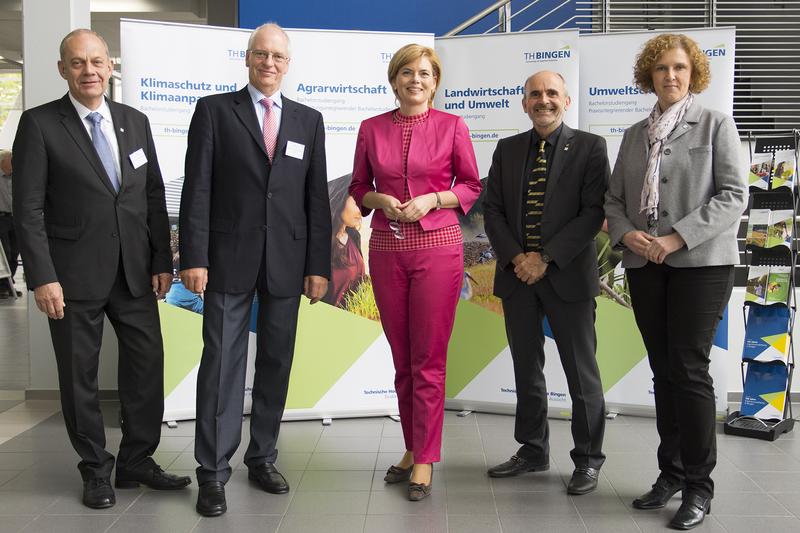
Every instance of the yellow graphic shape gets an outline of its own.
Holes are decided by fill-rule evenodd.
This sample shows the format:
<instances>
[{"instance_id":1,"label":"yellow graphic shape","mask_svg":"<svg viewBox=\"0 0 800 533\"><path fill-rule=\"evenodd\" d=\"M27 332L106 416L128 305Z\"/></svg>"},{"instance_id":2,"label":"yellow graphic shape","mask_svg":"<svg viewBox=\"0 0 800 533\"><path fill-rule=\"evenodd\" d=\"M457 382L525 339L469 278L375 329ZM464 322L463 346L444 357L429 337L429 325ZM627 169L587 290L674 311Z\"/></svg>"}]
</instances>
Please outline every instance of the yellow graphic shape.
<instances>
[{"instance_id":1,"label":"yellow graphic shape","mask_svg":"<svg viewBox=\"0 0 800 533\"><path fill-rule=\"evenodd\" d=\"M780 391L778 392L769 393L759 396L779 412L783 412L785 401L785 391Z\"/></svg>"},{"instance_id":2,"label":"yellow graphic shape","mask_svg":"<svg viewBox=\"0 0 800 533\"><path fill-rule=\"evenodd\" d=\"M782 354L786 354L788 335L784 333L775 335L763 337L762 336L762 340L778 351Z\"/></svg>"}]
</instances>

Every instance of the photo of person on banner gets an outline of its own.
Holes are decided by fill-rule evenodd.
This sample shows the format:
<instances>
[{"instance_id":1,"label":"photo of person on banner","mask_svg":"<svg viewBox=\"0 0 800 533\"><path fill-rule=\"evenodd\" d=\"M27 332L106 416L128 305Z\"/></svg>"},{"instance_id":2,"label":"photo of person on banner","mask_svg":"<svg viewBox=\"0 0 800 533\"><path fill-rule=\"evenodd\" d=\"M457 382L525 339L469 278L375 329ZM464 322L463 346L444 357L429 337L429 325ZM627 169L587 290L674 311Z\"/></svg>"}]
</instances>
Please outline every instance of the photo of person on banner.
<instances>
[{"instance_id":1,"label":"photo of person on banner","mask_svg":"<svg viewBox=\"0 0 800 533\"><path fill-rule=\"evenodd\" d=\"M657 452L659 474L651 490L631 502L636 509L662 509L677 491L682 491L682 504L669 524L672 528L686 530L700 525L709 511L715 488L711 475L716 463L716 410L714 384L709 372L710 354L715 333L731 296L734 279L734 266L739 260L737 233L741 215L747 205L748 190L740 165L740 139L732 117L700 106L695 96L707 88L711 80L708 58L695 40L680 34L661 34L647 41L636 59L633 72L637 88L658 97L648 117L625 130L605 201L605 209L612 246L622 248L633 310L647 353L652 372L657 426L660 442Z\"/></svg>"},{"instance_id":2,"label":"photo of person on banner","mask_svg":"<svg viewBox=\"0 0 800 533\"><path fill-rule=\"evenodd\" d=\"M331 305L342 308L346 308L346 299L349 294L357 289L367 275L361 245L361 236L359 232L361 228L362 216L361 211L353 198L349 193L349 187L352 175L348 174L327 183L331 205L332 227L331 252L331 279L326 296L322 300Z\"/></svg>"}]
</instances>

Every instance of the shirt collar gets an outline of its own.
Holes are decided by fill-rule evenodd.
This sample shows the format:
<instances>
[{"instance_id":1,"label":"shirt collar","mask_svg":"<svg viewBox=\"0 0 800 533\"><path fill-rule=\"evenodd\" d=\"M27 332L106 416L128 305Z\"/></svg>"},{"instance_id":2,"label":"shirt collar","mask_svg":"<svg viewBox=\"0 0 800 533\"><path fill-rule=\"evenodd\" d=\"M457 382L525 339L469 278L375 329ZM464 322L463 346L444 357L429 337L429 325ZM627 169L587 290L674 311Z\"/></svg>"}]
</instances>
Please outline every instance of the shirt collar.
<instances>
[{"instance_id":1,"label":"shirt collar","mask_svg":"<svg viewBox=\"0 0 800 533\"><path fill-rule=\"evenodd\" d=\"M545 138L546 143L551 146L555 146L558 139L563 128L563 121L550 135ZM541 140L541 138L534 128L533 130L533 140L535 145L538 145Z\"/></svg>"},{"instance_id":2,"label":"shirt collar","mask_svg":"<svg viewBox=\"0 0 800 533\"><path fill-rule=\"evenodd\" d=\"M112 119L110 109L106 100L104 97L99 107L95 110L91 110L78 101L71 93L68 93L69 97L81 120L84 121L89 114L93 112L97 112L106 120L113 123Z\"/></svg>"},{"instance_id":3,"label":"shirt collar","mask_svg":"<svg viewBox=\"0 0 800 533\"><path fill-rule=\"evenodd\" d=\"M254 104L259 104L262 99L267 97L252 85L253 84L248 83L247 85L248 91ZM277 108L282 109L282 95L280 89L268 97L273 101L273 105L279 107Z\"/></svg>"}]
</instances>

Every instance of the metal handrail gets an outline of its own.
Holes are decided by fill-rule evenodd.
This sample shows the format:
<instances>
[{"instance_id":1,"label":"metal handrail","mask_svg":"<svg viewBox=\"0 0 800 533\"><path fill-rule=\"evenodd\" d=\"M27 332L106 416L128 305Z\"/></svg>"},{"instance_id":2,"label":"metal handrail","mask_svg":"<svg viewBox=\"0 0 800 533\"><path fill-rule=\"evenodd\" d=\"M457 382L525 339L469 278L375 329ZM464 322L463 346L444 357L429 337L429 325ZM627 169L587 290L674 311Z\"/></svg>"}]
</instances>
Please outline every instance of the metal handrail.
<instances>
[{"instance_id":1,"label":"metal handrail","mask_svg":"<svg viewBox=\"0 0 800 533\"><path fill-rule=\"evenodd\" d=\"M489 6L444 34L444 36L453 36L458 34L480 21L494 11L500 11L499 16L500 21L483 32L485 35L496 30L506 32L511 32L511 22L514 18L540 2L542 0L533 0L512 14L510 11L511 7L511 0L500 0ZM523 32L564 6L569 4L571 0L564 0L564 1L520 30ZM559 28L578 17L574 16L567 21L560 23Z\"/></svg>"},{"instance_id":2,"label":"metal handrail","mask_svg":"<svg viewBox=\"0 0 800 533\"><path fill-rule=\"evenodd\" d=\"M460 24L451 30L445 33L444 36L451 36L456 35L481 20L490 13L511 3L511 0L499 0L493 4Z\"/></svg>"},{"instance_id":3,"label":"metal handrail","mask_svg":"<svg viewBox=\"0 0 800 533\"><path fill-rule=\"evenodd\" d=\"M516 16L521 14L538 3L542 0L533 0L528 4L520 9L515 13L510 16L511 21ZM499 23L484 32L484 34L488 34L495 29L499 28Z\"/></svg>"}]
</instances>

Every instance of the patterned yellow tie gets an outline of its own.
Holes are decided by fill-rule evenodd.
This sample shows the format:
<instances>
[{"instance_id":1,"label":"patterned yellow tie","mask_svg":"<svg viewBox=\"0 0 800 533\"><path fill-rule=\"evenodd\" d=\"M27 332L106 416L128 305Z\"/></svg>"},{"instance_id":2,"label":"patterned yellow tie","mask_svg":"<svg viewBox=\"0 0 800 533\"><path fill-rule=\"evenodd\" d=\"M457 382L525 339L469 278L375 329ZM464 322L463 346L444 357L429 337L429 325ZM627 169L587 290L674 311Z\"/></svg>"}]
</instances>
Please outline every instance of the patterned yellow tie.
<instances>
[{"instance_id":1,"label":"patterned yellow tie","mask_svg":"<svg viewBox=\"0 0 800 533\"><path fill-rule=\"evenodd\" d=\"M543 138L539 143L538 153L527 180L527 189L523 211L523 220L526 251L539 251L541 247L541 220L543 212L547 177L547 163L545 149L546 142Z\"/></svg>"}]
</instances>

